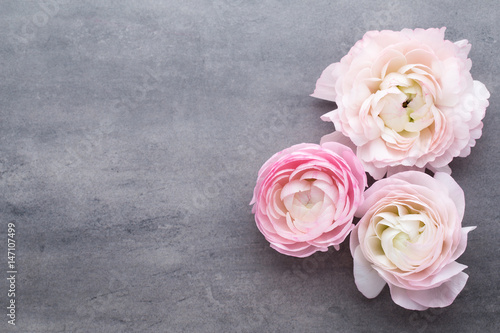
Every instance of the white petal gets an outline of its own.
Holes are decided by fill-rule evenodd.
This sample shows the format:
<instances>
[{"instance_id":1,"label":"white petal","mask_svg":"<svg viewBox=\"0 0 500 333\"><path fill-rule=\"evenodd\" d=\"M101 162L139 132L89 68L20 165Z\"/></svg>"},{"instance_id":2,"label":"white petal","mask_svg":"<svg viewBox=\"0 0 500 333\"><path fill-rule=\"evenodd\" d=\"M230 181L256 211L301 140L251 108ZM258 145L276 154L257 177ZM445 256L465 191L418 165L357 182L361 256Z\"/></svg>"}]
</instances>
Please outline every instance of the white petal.
<instances>
[{"instance_id":1,"label":"white petal","mask_svg":"<svg viewBox=\"0 0 500 333\"><path fill-rule=\"evenodd\" d=\"M417 302L423 306L430 307L445 307L450 305L461 291L464 287L468 278L468 275L462 272L461 272L449 280L438 287L426 290L408 290L407 294L413 301Z\"/></svg>"},{"instance_id":2,"label":"white petal","mask_svg":"<svg viewBox=\"0 0 500 333\"><path fill-rule=\"evenodd\" d=\"M409 297L407 293L408 291L405 289L400 288L395 286L391 284L389 284L391 295L392 298L395 303L404 308L411 310L415 310L422 311L427 309L428 307L422 305L414 301Z\"/></svg>"},{"instance_id":3,"label":"white petal","mask_svg":"<svg viewBox=\"0 0 500 333\"><path fill-rule=\"evenodd\" d=\"M461 237L460 242L455 251L450 259L454 261L455 260L462 255L465 250L467 246L467 243L468 233L476 228L476 226L471 226L473 227L465 227L461 229Z\"/></svg>"},{"instance_id":4,"label":"white petal","mask_svg":"<svg viewBox=\"0 0 500 333\"><path fill-rule=\"evenodd\" d=\"M460 222L463 218L465 207L465 200L464 193L462 189L458 184L449 174L441 172L437 172L433 177L440 182L443 186L443 187L447 189L449 197L453 200L457 209L458 215L458 219Z\"/></svg>"},{"instance_id":5,"label":"white petal","mask_svg":"<svg viewBox=\"0 0 500 333\"><path fill-rule=\"evenodd\" d=\"M316 84L315 90L311 96L317 98L331 101L335 102L337 96L335 88L336 82L336 78L333 74L336 67L340 65L340 63L333 63L326 68L322 73Z\"/></svg>"},{"instance_id":6,"label":"white petal","mask_svg":"<svg viewBox=\"0 0 500 333\"><path fill-rule=\"evenodd\" d=\"M355 283L358 289L365 297L369 298L373 298L377 296L382 290L386 283L371 266L371 265L364 257L360 247L357 247L354 252L354 267L353 271L354 273Z\"/></svg>"}]
</instances>

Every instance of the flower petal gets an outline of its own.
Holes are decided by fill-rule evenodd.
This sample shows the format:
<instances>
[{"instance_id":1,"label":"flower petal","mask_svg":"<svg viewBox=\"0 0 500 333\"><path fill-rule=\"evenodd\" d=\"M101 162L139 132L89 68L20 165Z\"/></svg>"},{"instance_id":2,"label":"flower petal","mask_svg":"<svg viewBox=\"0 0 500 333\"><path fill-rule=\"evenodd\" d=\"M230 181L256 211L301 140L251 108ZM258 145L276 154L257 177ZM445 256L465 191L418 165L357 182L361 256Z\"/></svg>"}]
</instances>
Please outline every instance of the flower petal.
<instances>
[{"instance_id":1,"label":"flower petal","mask_svg":"<svg viewBox=\"0 0 500 333\"><path fill-rule=\"evenodd\" d=\"M417 303L425 307L445 307L451 304L464 287L468 278L467 274L461 272L446 282L435 288L423 290L407 290L407 296Z\"/></svg>"},{"instance_id":2,"label":"flower petal","mask_svg":"<svg viewBox=\"0 0 500 333\"><path fill-rule=\"evenodd\" d=\"M358 289L365 297L369 298L373 298L377 296L382 290L385 285L386 285L386 281L379 276L377 271L372 268L370 263L366 260L359 246L354 251L354 263L353 268L355 283Z\"/></svg>"},{"instance_id":3,"label":"flower petal","mask_svg":"<svg viewBox=\"0 0 500 333\"><path fill-rule=\"evenodd\" d=\"M335 88L336 81L333 75L333 71L338 65L338 63L333 63L326 68L322 73L320 77L317 81L315 90L310 96L317 98L335 102L336 97Z\"/></svg>"},{"instance_id":4,"label":"flower petal","mask_svg":"<svg viewBox=\"0 0 500 333\"><path fill-rule=\"evenodd\" d=\"M409 310L415 310L422 311L428 309L428 306L424 306L418 303L411 299L408 295L408 291L404 289L391 284L389 284L391 296L394 302L400 306L405 308Z\"/></svg>"}]
</instances>

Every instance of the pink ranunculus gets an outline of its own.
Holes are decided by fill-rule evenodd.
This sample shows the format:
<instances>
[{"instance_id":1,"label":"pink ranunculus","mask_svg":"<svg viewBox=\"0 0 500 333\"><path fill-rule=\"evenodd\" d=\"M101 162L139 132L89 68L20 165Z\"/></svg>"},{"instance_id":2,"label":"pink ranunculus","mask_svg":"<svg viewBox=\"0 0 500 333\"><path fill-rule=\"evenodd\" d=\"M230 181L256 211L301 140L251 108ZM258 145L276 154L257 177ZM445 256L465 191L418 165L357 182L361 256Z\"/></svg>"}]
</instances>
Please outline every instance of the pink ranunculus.
<instances>
[{"instance_id":1,"label":"pink ranunculus","mask_svg":"<svg viewBox=\"0 0 500 333\"><path fill-rule=\"evenodd\" d=\"M471 60L467 58L471 45L465 40L453 42L444 39L445 28L439 29L405 29L399 32L389 31L368 31L340 61L327 67L317 81L315 91L311 96L336 102L338 108L324 115L321 119L333 122L337 131L348 137L358 147L356 152L368 172L376 179L382 178L386 172L393 173L392 168L421 169L428 168L434 171L451 171L447 166L454 157L469 155L470 149L481 135L483 119L490 95L483 83L472 79L470 72Z\"/></svg>"},{"instance_id":2,"label":"pink ranunculus","mask_svg":"<svg viewBox=\"0 0 500 333\"><path fill-rule=\"evenodd\" d=\"M363 199L363 192L367 182L365 173L360 162L350 148L338 143L330 142L322 145L304 143L292 146L272 156L260 169L252 200L250 204L254 204L252 211L258 228L274 249L283 254L298 257L306 257L317 251L327 251L328 247L333 245L336 249L354 227L352 222L355 211Z\"/></svg>"},{"instance_id":3,"label":"pink ranunculus","mask_svg":"<svg viewBox=\"0 0 500 333\"><path fill-rule=\"evenodd\" d=\"M350 247L354 260L354 271L355 283L362 294L369 298L377 297L387 282L389 286L392 298L398 305L411 310L424 310L430 307L444 307L450 305L465 285L469 275L462 272L467 266L460 264L455 261L465 250L467 243L467 233L475 228L461 226L465 204L463 191L450 175L438 171L433 177L419 171L404 171L374 183L365 193L365 200L356 212L356 216L362 217L351 234Z\"/></svg>"}]
</instances>

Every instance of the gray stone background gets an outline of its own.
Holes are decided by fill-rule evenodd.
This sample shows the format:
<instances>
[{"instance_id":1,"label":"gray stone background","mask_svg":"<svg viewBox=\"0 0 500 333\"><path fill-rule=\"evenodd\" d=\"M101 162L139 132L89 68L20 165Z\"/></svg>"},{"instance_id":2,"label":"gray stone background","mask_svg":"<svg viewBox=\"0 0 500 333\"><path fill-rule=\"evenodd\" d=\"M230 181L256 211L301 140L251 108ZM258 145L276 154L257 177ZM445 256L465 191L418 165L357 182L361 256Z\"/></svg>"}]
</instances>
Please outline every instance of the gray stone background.
<instances>
[{"instance_id":1,"label":"gray stone background","mask_svg":"<svg viewBox=\"0 0 500 333\"><path fill-rule=\"evenodd\" d=\"M0 0L0 204L2 256L0 267L0 332L476 332L499 332L499 188L498 107L499 3L495 1L229 1L158 1L64 0L22 1ZM470 236L467 250L458 261L468 266L469 282L454 303L447 308L414 313L394 305L387 288L374 300L365 299L355 287L348 244L343 244L339 252L318 253L307 259L289 258L272 250L255 226L249 203L259 167L274 153L298 142L317 142L334 127L321 121L319 117L335 105L309 97L323 68L340 59L367 30L447 26L446 38L455 41L468 38L472 45L472 76L486 84L492 94L487 112L483 135L469 157L452 161L453 176L464 189L467 205L463 224L479 226ZM7 325L7 225L10 221L16 224L17 263L16 326Z\"/></svg>"}]
</instances>

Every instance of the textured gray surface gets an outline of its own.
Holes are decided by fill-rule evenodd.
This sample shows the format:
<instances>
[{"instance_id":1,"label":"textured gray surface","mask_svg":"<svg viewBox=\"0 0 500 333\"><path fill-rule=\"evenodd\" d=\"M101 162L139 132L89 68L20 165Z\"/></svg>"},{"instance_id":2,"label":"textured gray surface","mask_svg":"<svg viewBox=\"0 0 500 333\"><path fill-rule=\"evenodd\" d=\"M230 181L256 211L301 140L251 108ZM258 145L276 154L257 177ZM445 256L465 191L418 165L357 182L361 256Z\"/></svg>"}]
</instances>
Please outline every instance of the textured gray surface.
<instances>
[{"instance_id":1,"label":"textured gray surface","mask_svg":"<svg viewBox=\"0 0 500 333\"><path fill-rule=\"evenodd\" d=\"M6 276L7 222L17 223L17 326L6 325L7 279L0 278L0 331L35 332L371 332L499 332L499 199L498 96L499 82L498 1L395 2L391 1L214 1L0 1L0 205L2 254L0 277ZM468 265L469 283L451 307L421 313L404 310L393 303L386 288L376 300L366 300L354 286L351 259L347 243L338 252L318 253L308 259L289 258L271 250L256 228L248 205L260 165L276 152L299 142L316 142L334 128L318 118L334 106L309 97L319 73L331 62L338 61L367 30L447 26L446 38L452 40L468 39L472 45L473 77L485 83L492 93L482 136L469 157L452 162L453 175L465 191L467 203L464 224L479 226L470 236L468 249L458 262Z\"/></svg>"}]
</instances>

